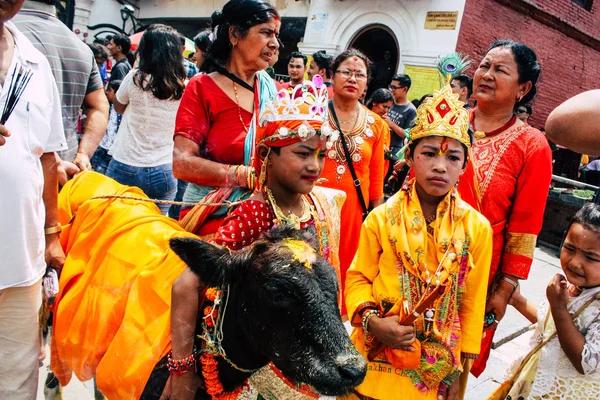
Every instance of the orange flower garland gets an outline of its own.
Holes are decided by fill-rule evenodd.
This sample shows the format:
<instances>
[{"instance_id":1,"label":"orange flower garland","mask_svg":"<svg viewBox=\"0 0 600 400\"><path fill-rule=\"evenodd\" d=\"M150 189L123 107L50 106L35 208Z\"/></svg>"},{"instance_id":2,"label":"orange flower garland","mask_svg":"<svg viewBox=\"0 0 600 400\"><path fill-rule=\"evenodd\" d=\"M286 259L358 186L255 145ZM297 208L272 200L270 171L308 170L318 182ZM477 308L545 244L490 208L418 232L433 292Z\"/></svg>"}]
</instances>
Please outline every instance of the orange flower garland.
<instances>
[{"instance_id":1,"label":"orange flower garland","mask_svg":"<svg viewBox=\"0 0 600 400\"><path fill-rule=\"evenodd\" d=\"M206 353L205 353L200 356L202 367L202 373L205 380L206 390L213 400L235 400L243 390L243 386L238 387L234 392L225 392L218 376L218 363L214 356Z\"/></svg>"},{"instance_id":2,"label":"orange flower garland","mask_svg":"<svg viewBox=\"0 0 600 400\"><path fill-rule=\"evenodd\" d=\"M218 375L218 364L214 355L207 352L205 352L199 357L202 365L202 372L205 382L206 390L213 400L235 400L245 387L241 386L232 392L225 392ZM204 318L207 328L214 328L214 323L218 316L218 310L214 307L214 303L217 297L220 297L221 291L214 288L207 288L205 295L206 300L213 302L213 304L204 308Z\"/></svg>"}]
</instances>

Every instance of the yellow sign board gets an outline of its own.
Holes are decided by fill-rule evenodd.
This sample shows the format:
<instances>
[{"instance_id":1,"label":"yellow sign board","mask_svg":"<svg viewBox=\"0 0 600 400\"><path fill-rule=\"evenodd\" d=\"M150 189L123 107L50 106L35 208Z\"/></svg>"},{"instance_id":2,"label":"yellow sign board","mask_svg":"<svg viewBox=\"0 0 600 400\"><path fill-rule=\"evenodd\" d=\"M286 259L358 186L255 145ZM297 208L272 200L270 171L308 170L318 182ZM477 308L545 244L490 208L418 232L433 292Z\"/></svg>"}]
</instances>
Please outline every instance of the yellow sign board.
<instances>
[{"instance_id":1,"label":"yellow sign board","mask_svg":"<svg viewBox=\"0 0 600 400\"><path fill-rule=\"evenodd\" d=\"M425 23L425 29L432 30L455 30L456 28L458 16L458 12L427 12Z\"/></svg>"},{"instance_id":2,"label":"yellow sign board","mask_svg":"<svg viewBox=\"0 0 600 400\"><path fill-rule=\"evenodd\" d=\"M426 94L431 94L436 90L440 90L440 80L438 71L436 68L415 66L406 66L404 70L404 74L409 75L412 82L411 87L408 93L408 99L412 101L414 99L419 99Z\"/></svg>"}]
</instances>

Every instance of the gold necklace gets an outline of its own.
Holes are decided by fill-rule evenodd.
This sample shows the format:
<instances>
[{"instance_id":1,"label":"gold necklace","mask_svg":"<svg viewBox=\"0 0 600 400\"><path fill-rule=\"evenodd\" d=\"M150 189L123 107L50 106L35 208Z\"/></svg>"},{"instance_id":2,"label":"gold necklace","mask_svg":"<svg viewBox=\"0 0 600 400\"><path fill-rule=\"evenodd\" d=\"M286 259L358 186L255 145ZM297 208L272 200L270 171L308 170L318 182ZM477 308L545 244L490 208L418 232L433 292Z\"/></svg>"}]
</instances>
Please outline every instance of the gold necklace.
<instances>
[{"instance_id":1,"label":"gold necklace","mask_svg":"<svg viewBox=\"0 0 600 400\"><path fill-rule=\"evenodd\" d=\"M246 126L242 118L241 113L241 108L238 96L237 87L234 81L232 80L234 92L238 109L238 115L244 129L247 134L249 131L249 127Z\"/></svg>"},{"instance_id":2,"label":"gold necklace","mask_svg":"<svg viewBox=\"0 0 600 400\"><path fill-rule=\"evenodd\" d=\"M360 110L360 106L358 106L355 111L354 116L352 116L350 120L345 121L339 120L340 124L345 123L345 124L352 123L353 123L352 127L354 127L355 126L358 119L359 112Z\"/></svg>"},{"instance_id":3,"label":"gold necklace","mask_svg":"<svg viewBox=\"0 0 600 400\"><path fill-rule=\"evenodd\" d=\"M312 206L310 204L307 200L305 196L302 196L303 204L303 214L299 217L290 210L288 211L288 215L285 215L281 208L277 204L272 193L269 188L265 187L266 199L270 204L277 219L279 223L284 223L292 226L296 229L300 229L302 223L308 222L313 216Z\"/></svg>"}]
</instances>

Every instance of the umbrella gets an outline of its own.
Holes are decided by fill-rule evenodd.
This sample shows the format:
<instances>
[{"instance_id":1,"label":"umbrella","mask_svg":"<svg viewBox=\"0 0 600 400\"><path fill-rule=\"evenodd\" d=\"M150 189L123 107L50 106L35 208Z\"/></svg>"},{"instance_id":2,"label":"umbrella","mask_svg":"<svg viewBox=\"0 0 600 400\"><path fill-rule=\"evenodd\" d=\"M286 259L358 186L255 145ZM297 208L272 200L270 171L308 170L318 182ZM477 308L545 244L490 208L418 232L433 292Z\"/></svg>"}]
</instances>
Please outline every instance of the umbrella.
<instances>
[{"instance_id":1,"label":"umbrella","mask_svg":"<svg viewBox=\"0 0 600 400\"><path fill-rule=\"evenodd\" d=\"M188 57L190 53L195 52L195 46L194 42L190 39L186 37L185 40L185 44L184 48L183 55L186 59ZM131 44L131 51L135 51L139 45L141 38L143 34L143 31L134 34L129 37Z\"/></svg>"}]
</instances>

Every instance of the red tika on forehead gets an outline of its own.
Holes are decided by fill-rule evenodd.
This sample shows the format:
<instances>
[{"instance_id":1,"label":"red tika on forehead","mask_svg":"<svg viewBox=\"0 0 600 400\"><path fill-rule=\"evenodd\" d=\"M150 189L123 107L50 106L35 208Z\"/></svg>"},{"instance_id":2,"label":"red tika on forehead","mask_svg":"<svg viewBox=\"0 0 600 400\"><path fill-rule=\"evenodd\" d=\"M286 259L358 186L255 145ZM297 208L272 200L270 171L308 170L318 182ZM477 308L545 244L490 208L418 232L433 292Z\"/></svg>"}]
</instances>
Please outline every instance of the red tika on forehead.
<instances>
[{"instance_id":1,"label":"red tika on forehead","mask_svg":"<svg viewBox=\"0 0 600 400\"><path fill-rule=\"evenodd\" d=\"M359 60L360 59L356 56L354 56L353 59L355 62Z\"/></svg>"},{"instance_id":2,"label":"red tika on forehead","mask_svg":"<svg viewBox=\"0 0 600 400\"><path fill-rule=\"evenodd\" d=\"M442 137L441 140L440 145L440 149L439 153L440 155L444 155L447 152L448 148L448 138L446 137Z\"/></svg>"}]
</instances>

